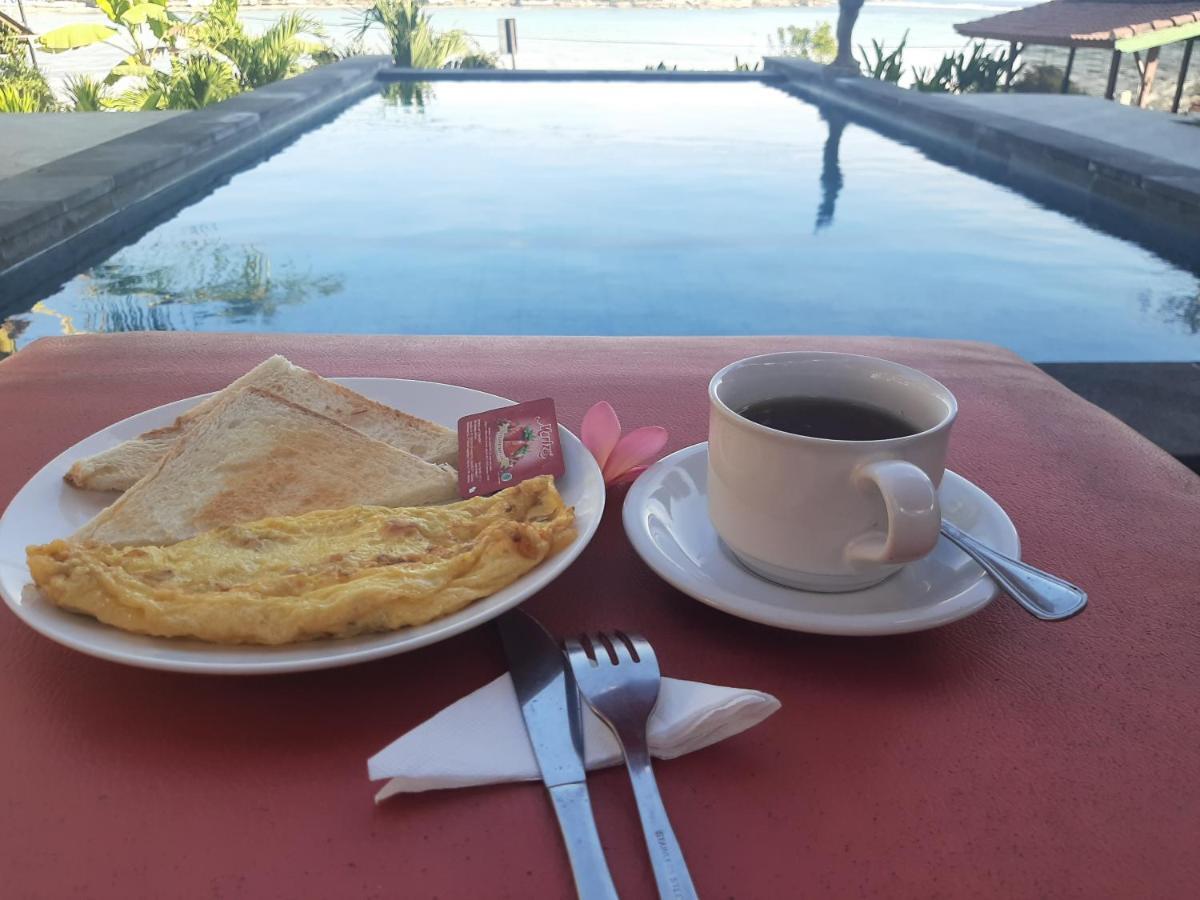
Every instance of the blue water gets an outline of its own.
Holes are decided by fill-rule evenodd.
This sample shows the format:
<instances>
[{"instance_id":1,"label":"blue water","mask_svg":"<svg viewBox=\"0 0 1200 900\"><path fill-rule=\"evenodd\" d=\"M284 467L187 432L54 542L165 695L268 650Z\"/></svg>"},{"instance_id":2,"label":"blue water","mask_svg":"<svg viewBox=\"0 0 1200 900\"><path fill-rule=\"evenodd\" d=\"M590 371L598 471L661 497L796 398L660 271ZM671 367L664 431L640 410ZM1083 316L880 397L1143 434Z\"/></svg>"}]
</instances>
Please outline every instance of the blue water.
<instances>
[{"instance_id":1,"label":"blue water","mask_svg":"<svg viewBox=\"0 0 1200 900\"><path fill-rule=\"evenodd\" d=\"M528 83L439 83L425 93L423 106L373 96L206 197L12 321L22 344L43 333L145 329L335 332L615 334L880 334L978 339L1000 343L1035 361L1195 359L1200 353L1200 278L1145 251L851 123L837 139L814 107L760 84Z\"/></svg>"}]
</instances>

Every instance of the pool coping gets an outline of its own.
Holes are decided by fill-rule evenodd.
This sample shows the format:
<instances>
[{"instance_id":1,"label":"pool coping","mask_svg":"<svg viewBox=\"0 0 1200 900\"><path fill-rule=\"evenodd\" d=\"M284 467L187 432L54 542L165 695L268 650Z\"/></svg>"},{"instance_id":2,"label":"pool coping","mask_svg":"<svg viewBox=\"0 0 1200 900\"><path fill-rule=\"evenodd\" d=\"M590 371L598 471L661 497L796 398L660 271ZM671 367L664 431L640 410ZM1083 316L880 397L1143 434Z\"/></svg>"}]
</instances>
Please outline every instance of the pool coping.
<instances>
[{"instance_id":1,"label":"pool coping","mask_svg":"<svg viewBox=\"0 0 1200 900\"><path fill-rule=\"evenodd\" d=\"M805 60L769 57L763 62L766 73L787 76L783 88L825 109L836 108L889 137L914 145L934 158L981 177L1008 186L1041 203L1076 216L1100 230L1134 242L1185 267L1197 267L1200 258L1200 164L1188 166L1091 137L972 105L945 102L953 97L914 91Z\"/></svg>"},{"instance_id":2,"label":"pool coping","mask_svg":"<svg viewBox=\"0 0 1200 900\"><path fill-rule=\"evenodd\" d=\"M158 224L165 211L191 201L197 190L230 176L255 158L270 155L295 136L328 119L377 88L376 72L389 61L385 56L363 56L340 61L234 97L212 106L162 121L0 180L0 316L8 312L9 300L76 269L91 256L106 251L126 237Z\"/></svg>"},{"instance_id":3,"label":"pool coping","mask_svg":"<svg viewBox=\"0 0 1200 900\"><path fill-rule=\"evenodd\" d=\"M752 71L651 69L637 70L583 69L444 69L434 70L384 66L377 73L377 79L384 82L409 81L513 81L588 82L592 81L623 82L763 82L778 84L788 80L784 72L771 72L761 69Z\"/></svg>"}]
</instances>

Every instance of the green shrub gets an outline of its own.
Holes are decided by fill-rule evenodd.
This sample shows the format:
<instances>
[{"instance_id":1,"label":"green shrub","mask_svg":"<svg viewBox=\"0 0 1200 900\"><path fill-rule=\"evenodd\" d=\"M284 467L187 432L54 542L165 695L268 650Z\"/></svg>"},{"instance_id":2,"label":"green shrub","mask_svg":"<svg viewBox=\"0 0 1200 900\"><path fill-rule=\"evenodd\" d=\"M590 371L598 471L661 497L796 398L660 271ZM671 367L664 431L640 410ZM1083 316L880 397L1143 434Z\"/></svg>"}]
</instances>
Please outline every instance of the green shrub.
<instances>
[{"instance_id":1,"label":"green shrub","mask_svg":"<svg viewBox=\"0 0 1200 900\"><path fill-rule=\"evenodd\" d=\"M65 87L69 108L73 111L80 112L102 111L108 107L109 101L105 94L105 85L100 81L88 75L73 75L66 80Z\"/></svg>"},{"instance_id":2,"label":"green shrub","mask_svg":"<svg viewBox=\"0 0 1200 900\"><path fill-rule=\"evenodd\" d=\"M872 39L872 54L868 54L863 46L859 44L859 52L864 74L874 79L895 83L901 79L904 73L903 58L908 35L907 30L899 44L892 52L887 52L884 43Z\"/></svg>"},{"instance_id":3,"label":"green shrub","mask_svg":"<svg viewBox=\"0 0 1200 900\"><path fill-rule=\"evenodd\" d=\"M43 74L30 62L27 47L13 35L0 32L0 113L39 112L50 112L59 109L53 93Z\"/></svg>"},{"instance_id":4,"label":"green shrub","mask_svg":"<svg viewBox=\"0 0 1200 900\"><path fill-rule=\"evenodd\" d=\"M197 109L287 77L333 57L317 20L295 11L284 14L261 35L250 36L239 19L239 0L216 0L188 21L167 8L167 0L95 0L97 8L108 18L109 24L86 23L67 25L40 36L39 43L49 53L67 52L102 42L119 45L129 52L110 70L102 85L91 79L72 79L66 86L72 108L80 111L108 108L127 110L162 109ZM105 87L120 91L114 96L107 95Z\"/></svg>"},{"instance_id":5,"label":"green shrub","mask_svg":"<svg viewBox=\"0 0 1200 900\"><path fill-rule=\"evenodd\" d=\"M1064 69L1055 65L1044 64L1027 67L1018 78L1014 80L1011 90L1015 92L1036 93L1060 93L1062 89L1062 84ZM1072 82L1068 84L1067 94L1080 94L1085 93Z\"/></svg>"},{"instance_id":6,"label":"green shrub","mask_svg":"<svg viewBox=\"0 0 1200 900\"><path fill-rule=\"evenodd\" d=\"M450 64L451 68L468 69L494 69L498 67L498 58L497 54L476 50L465 55L459 60Z\"/></svg>"},{"instance_id":7,"label":"green shrub","mask_svg":"<svg viewBox=\"0 0 1200 900\"><path fill-rule=\"evenodd\" d=\"M822 63L831 62L837 55L837 43L831 22L824 22L813 28L790 26L777 28L776 37L771 39L772 52L777 55L809 60Z\"/></svg>"}]
</instances>

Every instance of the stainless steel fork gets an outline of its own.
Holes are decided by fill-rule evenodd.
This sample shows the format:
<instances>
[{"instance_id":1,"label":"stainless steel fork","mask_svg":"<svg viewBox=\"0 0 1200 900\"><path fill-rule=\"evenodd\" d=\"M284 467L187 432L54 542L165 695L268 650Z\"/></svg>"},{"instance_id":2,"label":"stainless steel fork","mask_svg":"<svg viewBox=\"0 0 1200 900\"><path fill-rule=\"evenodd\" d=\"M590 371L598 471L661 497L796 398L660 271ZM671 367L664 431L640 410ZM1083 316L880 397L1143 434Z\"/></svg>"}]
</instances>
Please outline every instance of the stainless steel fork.
<instances>
[{"instance_id":1,"label":"stainless steel fork","mask_svg":"<svg viewBox=\"0 0 1200 900\"><path fill-rule=\"evenodd\" d=\"M651 766L646 734L647 722L657 702L660 686L660 671L654 651L645 638L616 631L566 640L564 645L580 694L596 714L613 732L621 746L629 773L651 860L660 897L672 900L691 900L697 896L679 845L668 819Z\"/></svg>"}]
</instances>

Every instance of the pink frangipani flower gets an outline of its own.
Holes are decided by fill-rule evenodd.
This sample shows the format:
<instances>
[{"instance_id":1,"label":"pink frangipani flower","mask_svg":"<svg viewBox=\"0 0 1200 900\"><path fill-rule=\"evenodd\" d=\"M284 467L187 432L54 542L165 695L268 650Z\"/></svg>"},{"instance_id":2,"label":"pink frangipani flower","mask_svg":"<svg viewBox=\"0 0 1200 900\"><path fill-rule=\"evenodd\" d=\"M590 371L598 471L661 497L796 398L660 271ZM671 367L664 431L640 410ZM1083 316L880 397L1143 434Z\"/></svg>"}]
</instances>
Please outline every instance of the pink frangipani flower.
<instances>
[{"instance_id":1,"label":"pink frangipani flower","mask_svg":"<svg viewBox=\"0 0 1200 900\"><path fill-rule=\"evenodd\" d=\"M668 438L668 430L659 426L645 426L622 436L620 422L612 406L607 401L600 401L591 407L584 416L581 428L581 440L595 458L601 469L605 483L609 485L631 482L654 460L666 445Z\"/></svg>"}]
</instances>

